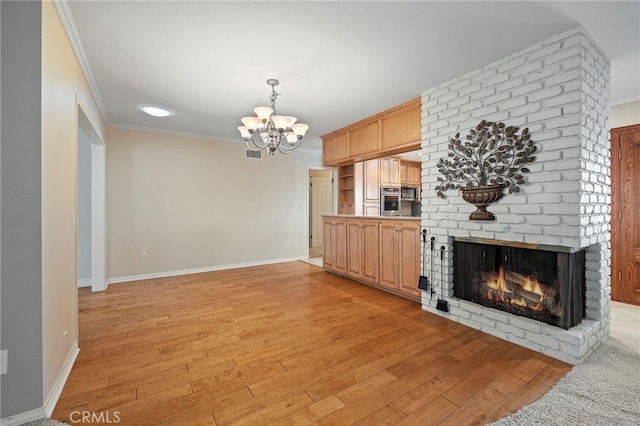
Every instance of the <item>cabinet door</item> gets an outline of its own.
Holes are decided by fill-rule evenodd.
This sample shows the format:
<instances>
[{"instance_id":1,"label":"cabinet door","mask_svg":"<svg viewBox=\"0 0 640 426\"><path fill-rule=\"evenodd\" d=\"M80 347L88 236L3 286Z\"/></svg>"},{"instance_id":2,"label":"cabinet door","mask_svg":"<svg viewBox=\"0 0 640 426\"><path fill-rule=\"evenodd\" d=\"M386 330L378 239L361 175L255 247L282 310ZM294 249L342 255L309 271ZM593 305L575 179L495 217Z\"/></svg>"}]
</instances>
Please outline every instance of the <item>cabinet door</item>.
<instances>
[{"instance_id":1,"label":"cabinet door","mask_svg":"<svg viewBox=\"0 0 640 426\"><path fill-rule=\"evenodd\" d=\"M363 215L366 216L380 216L380 202L376 202L374 203L364 203L363 206Z\"/></svg>"},{"instance_id":2,"label":"cabinet door","mask_svg":"<svg viewBox=\"0 0 640 426\"><path fill-rule=\"evenodd\" d=\"M326 219L324 223L324 243L323 264L324 268L338 272L345 273L347 268L346 262L347 260L347 255L346 251L347 243L346 220L334 219Z\"/></svg>"},{"instance_id":3,"label":"cabinet door","mask_svg":"<svg viewBox=\"0 0 640 426\"><path fill-rule=\"evenodd\" d=\"M401 291L418 296L420 295L418 284L420 272L420 225L411 223L402 223L397 234L399 240L398 244L400 253L399 266L398 286Z\"/></svg>"},{"instance_id":4,"label":"cabinet door","mask_svg":"<svg viewBox=\"0 0 640 426\"><path fill-rule=\"evenodd\" d=\"M332 219L325 219L323 227L323 245L323 267L326 269L334 269L335 257L335 234Z\"/></svg>"},{"instance_id":5,"label":"cabinet door","mask_svg":"<svg viewBox=\"0 0 640 426\"><path fill-rule=\"evenodd\" d=\"M361 277L366 280L377 284L379 280L379 225L378 221L363 221L360 229L362 253L362 259Z\"/></svg>"},{"instance_id":6,"label":"cabinet door","mask_svg":"<svg viewBox=\"0 0 640 426\"><path fill-rule=\"evenodd\" d=\"M380 223L379 232L380 267L380 278L379 283L384 286L398 290L398 282L397 278L398 264L399 259L397 235L398 231L398 226L396 222L384 221Z\"/></svg>"},{"instance_id":7,"label":"cabinet door","mask_svg":"<svg viewBox=\"0 0 640 426\"><path fill-rule=\"evenodd\" d=\"M400 179L402 185L421 185L421 164L416 162L408 161L401 161L401 175Z\"/></svg>"},{"instance_id":8,"label":"cabinet door","mask_svg":"<svg viewBox=\"0 0 640 426\"><path fill-rule=\"evenodd\" d=\"M379 159L374 159L363 162L363 172L364 176L363 183L363 203L379 203L380 199L380 174Z\"/></svg>"},{"instance_id":9,"label":"cabinet door","mask_svg":"<svg viewBox=\"0 0 640 426\"><path fill-rule=\"evenodd\" d=\"M384 186L400 186L400 159L391 157L385 157L380 159L380 167L381 171L380 175L381 185Z\"/></svg>"},{"instance_id":10,"label":"cabinet door","mask_svg":"<svg viewBox=\"0 0 640 426\"><path fill-rule=\"evenodd\" d=\"M362 155L374 152L379 151L379 143L380 137L378 121L376 120L372 122L349 130L349 153L350 157L355 158Z\"/></svg>"},{"instance_id":11,"label":"cabinet door","mask_svg":"<svg viewBox=\"0 0 640 426\"><path fill-rule=\"evenodd\" d=\"M417 99L381 118L381 149L388 149L416 144L418 147L421 140L421 99Z\"/></svg>"},{"instance_id":12,"label":"cabinet door","mask_svg":"<svg viewBox=\"0 0 640 426\"><path fill-rule=\"evenodd\" d=\"M347 253L347 263L348 261L347 273L356 278L360 278L373 283L378 283L378 262L379 260L378 221L359 221L349 220L347 223L348 242Z\"/></svg>"},{"instance_id":13,"label":"cabinet door","mask_svg":"<svg viewBox=\"0 0 640 426\"><path fill-rule=\"evenodd\" d=\"M346 160L348 157L347 133L343 132L323 139L323 146L322 150L323 156L323 165L327 165L336 166L340 164L340 162Z\"/></svg>"},{"instance_id":14,"label":"cabinet door","mask_svg":"<svg viewBox=\"0 0 640 426\"><path fill-rule=\"evenodd\" d=\"M409 163L408 166L408 174L407 179L410 184L421 185L421 164L419 163Z\"/></svg>"},{"instance_id":15,"label":"cabinet door","mask_svg":"<svg viewBox=\"0 0 640 426\"><path fill-rule=\"evenodd\" d=\"M363 256L361 232L362 225L360 221L353 221L349 220L347 223L347 273L355 277L362 277L362 272Z\"/></svg>"},{"instance_id":16,"label":"cabinet door","mask_svg":"<svg viewBox=\"0 0 640 426\"><path fill-rule=\"evenodd\" d=\"M346 273L347 267L347 237L346 220L336 220L334 225L335 239L335 247L334 268L336 271Z\"/></svg>"}]
</instances>

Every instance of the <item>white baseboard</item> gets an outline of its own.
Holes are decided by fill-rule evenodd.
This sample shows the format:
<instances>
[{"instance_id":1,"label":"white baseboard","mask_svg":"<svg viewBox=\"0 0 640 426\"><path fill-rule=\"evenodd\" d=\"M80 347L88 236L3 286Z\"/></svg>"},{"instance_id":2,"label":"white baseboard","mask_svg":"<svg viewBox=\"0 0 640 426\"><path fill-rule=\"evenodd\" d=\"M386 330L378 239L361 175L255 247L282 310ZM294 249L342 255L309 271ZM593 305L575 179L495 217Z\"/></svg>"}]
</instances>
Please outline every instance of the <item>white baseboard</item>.
<instances>
[{"instance_id":1,"label":"white baseboard","mask_svg":"<svg viewBox=\"0 0 640 426\"><path fill-rule=\"evenodd\" d=\"M21 425L25 423L46 418L46 413L44 407L39 407L39 408L25 412L12 416L0 419L0 426L14 426Z\"/></svg>"},{"instance_id":2,"label":"white baseboard","mask_svg":"<svg viewBox=\"0 0 640 426\"><path fill-rule=\"evenodd\" d=\"M92 286L92 282L91 279L83 279L77 281L77 286L78 288L83 287L90 287Z\"/></svg>"},{"instance_id":3,"label":"white baseboard","mask_svg":"<svg viewBox=\"0 0 640 426\"><path fill-rule=\"evenodd\" d=\"M44 405L46 417L50 417L53 412L62 392L79 352L79 349L76 340L72 347L53 387L49 395L46 399Z\"/></svg>"},{"instance_id":4,"label":"white baseboard","mask_svg":"<svg viewBox=\"0 0 640 426\"><path fill-rule=\"evenodd\" d=\"M295 261L305 258L303 257L295 257L297 258L276 259L254 262L232 264L190 269L143 274L108 278L107 284L119 283L133 281L174 276L184 275L207 272L241 268L247 267L281 263Z\"/></svg>"}]
</instances>

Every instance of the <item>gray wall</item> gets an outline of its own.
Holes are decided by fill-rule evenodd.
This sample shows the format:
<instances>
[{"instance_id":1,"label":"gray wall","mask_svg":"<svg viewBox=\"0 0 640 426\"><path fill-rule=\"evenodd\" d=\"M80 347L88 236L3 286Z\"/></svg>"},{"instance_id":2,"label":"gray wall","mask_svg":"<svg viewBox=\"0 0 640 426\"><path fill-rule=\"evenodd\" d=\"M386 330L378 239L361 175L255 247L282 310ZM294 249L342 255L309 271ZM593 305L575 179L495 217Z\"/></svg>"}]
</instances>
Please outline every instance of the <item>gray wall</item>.
<instances>
[{"instance_id":1,"label":"gray wall","mask_svg":"<svg viewBox=\"0 0 640 426\"><path fill-rule=\"evenodd\" d=\"M8 350L8 373L0 377L0 419L43 407L42 308L41 197L41 2L0 1L1 27L1 132L0 165L1 203L0 248L2 255L0 271L1 301L1 328L0 347Z\"/></svg>"}]
</instances>

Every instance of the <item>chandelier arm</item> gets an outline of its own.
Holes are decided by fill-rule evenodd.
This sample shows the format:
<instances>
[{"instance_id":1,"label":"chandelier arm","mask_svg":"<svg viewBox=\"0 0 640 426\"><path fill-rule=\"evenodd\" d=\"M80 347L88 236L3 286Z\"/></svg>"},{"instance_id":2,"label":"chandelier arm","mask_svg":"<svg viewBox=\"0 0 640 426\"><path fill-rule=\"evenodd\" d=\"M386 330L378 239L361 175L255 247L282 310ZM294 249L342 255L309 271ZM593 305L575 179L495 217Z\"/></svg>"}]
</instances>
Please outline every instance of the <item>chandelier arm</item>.
<instances>
[{"instance_id":1,"label":"chandelier arm","mask_svg":"<svg viewBox=\"0 0 640 426\"><path fill-rule=\"evenodd\" d=\"M281 153L285 154L289 154L293 151L299 146L302 139L298 138L296 142L292 145L287 143L288 146L289 144L289 148L283 148L284 144L280 144L278 145L278 149Z\"/></svg>"},{"instance_id":2,"label":"chandelier arm","mask_svg":"<svg viewBox=\"0 0 640 426\"><path fill-rule=\"evenodd\" d=\"M256 133L260 134L258 133L260 132L255 132L251 134L251 139L247 140L247 144L248 148L254 151L261 151L265 149L268 145L263 143L262 141L261 145L254 140L254 136ZM250 143L257 149L253 149L249 143Z\"/></svg>"}]
</instances>

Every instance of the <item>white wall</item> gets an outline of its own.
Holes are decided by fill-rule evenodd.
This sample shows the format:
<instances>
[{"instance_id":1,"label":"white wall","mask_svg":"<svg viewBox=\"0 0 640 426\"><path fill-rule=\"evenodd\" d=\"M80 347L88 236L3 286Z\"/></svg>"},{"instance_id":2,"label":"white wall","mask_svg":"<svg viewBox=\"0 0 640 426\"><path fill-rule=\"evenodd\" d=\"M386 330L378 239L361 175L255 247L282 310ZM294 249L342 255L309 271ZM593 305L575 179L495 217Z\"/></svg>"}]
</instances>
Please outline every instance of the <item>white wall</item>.
<instances>
[{"instance_id":1,"label":"white wall","mask_svg":"<svg viewBox=\"0 0 640 426\"><path fill-rule=\"evenodd\" d=\"M104 124L97 106L54 6L51 2L45 0L42 4L42 85L41 109L42 113L41 162L42 178L41 182L42 198L42 330L43 360L41 365L43 377L43 403L48 414L52 411L77 352L78 331L77 322L77 295L76 230L73 226L73 214L77 217L76 202L78 116L79 104L101 139L104 135ZM67 338L62 338L66 330Z\"/></svg>"},{"instance_id":2,"label":"white wall","mask_svg":"<svg viewBox=\"0 0 640 426\"><path fill-rule=\"evenodd\" d=\"M611 128L623 127L631 125L640 124L640 100L636 101L617 105L611 107Z\"/></svg>"},{"instance_id":3,"label":"white wall","mask_svg":"<svg viewBox=\"0 0 640 426\"><path fill-rule=\"evenodd\" d=\"M91 284L91 188L92 184L91 179L91 142L83 130L78 128L78 146L77 163L78 171L77 194L77 280L79 286L87 286Z\"/></svg>"},{"instance_id":4,"label":"white wall","mask_svg":"<svg viewBox=\"0 0 640 426\"><path fill-rule=\"evenodd\" d=\"M245 159L245 145L127 129L109 128L107 136L107 177L108 281L114 282L147 277L224 268L302 258L307 256L307 184L308 168L321 166L321 154L298 150L288 155L264 155L261 160ZM141 251L148 252L148 260L141 260Z\"/></svg>"}]
</instances>

